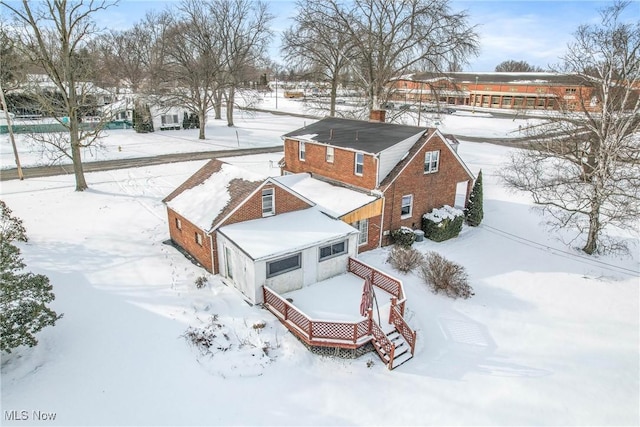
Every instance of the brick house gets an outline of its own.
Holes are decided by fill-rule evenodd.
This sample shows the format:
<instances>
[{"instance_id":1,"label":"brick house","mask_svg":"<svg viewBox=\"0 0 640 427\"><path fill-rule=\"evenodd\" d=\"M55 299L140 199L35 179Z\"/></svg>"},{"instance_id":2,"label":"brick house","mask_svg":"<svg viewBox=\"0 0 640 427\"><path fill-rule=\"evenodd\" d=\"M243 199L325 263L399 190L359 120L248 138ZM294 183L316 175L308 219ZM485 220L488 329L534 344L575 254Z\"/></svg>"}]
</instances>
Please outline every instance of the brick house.
<instances>
[{"instance_id":1,"label":"brick house","mask_svg":"<svg viewBox=\"0 0 640 427\"><path fill-rule=\"evenodd\" d=\"M420 229L422 215L444 205L464 207L469 197L474 177L457 153L457 141L452 137L446 137L438 130L403 125L384 123L385 111L373 111L370 121L335 118L327 118L284 135L284 158L281 164L283 174L307 172L317 179L351 188L355 191L378 195L379 203L366 205L342 218L360 231L359 252L390 244L389 232L404 226L414 229Z\"/></svg>"},{"instance_id":2,"label":"brick house","mask_svg":"<svg viewBox=\"0 0 640 427\"><path fill-rule=\"evenodd\" d=\"M266 178L241 168L214 159L210 161L165 198L171 241L211 273L219 274L244 294L253 303L263 302L262 286L267 285L277 292L287 292L345 272L350 257L354 257L358 250L358 231L342 219L352 211L380 203L379 197L317 180L305 173L280 177Z\"/></svg>"}]
</instances>

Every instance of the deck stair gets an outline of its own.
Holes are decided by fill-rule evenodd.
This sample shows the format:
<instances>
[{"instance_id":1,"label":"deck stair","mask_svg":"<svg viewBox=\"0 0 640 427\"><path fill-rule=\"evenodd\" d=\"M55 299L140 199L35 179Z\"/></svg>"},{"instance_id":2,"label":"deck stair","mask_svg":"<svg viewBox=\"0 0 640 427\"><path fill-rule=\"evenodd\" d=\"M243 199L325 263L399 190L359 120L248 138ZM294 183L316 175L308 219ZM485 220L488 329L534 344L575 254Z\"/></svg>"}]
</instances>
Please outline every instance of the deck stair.
<instances>
[{"instance_id":1,"label":"deck stair","mask_svg":"<svg viewBox=\"0 0 640 427\"><path fill-rule=\"evenodd\" d=\"M386 340L373 338L372 342L379 356L387 366L390 369L394 369L409 360L413 357L410 346L399 332L395 329L387 334L386 335ZM384 345L388 340L393 345L389 352L389 345ZM391 358L393 359L390 365Z\"/></svg>"}]
</instances>

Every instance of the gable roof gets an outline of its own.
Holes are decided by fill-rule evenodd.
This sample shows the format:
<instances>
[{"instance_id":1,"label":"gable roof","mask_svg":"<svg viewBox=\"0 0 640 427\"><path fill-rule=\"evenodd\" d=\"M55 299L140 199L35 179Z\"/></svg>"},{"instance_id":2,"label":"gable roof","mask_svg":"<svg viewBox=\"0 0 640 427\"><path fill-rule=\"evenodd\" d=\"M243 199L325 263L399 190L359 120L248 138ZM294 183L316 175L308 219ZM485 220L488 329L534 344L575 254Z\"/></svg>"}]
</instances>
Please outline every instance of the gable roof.
<instances>
[{"instance_id":1,"label":"gable roof","mask_svg":"<svg viewBox=\"0 0 640 427\"><path fill-rule=\"evenodd\" d=\"M460 143L451 135L445 136L438 130L434 128L429 130L426 134L411 147L404 158L394 167L380 183L380 187L384 192L402 172L409 163L413 160L416 155L422 148L426 144L436 135L437 135L441 138L445 145L451 152L472 180L475 179L474 175L458 154L456 150L453 149L450 139L454 140L456 143Z\"/></svg>"},{"instance_id":2,"label":"gable roof","mask_svg":"<svg viewBox=\"0 0 640 427\"><path fill-rule=\"evenodd\" d=\"M223 218L240 204L265 181L265 177L242 168L237 167L214 158L206 164L163 200L168 207L208 233L220 218Z\"/></svg>"},{"instance_id":3,"label":"gable roof","mask_svg":"<svg viewBox=\"0 0 640 427\"><path fill-rule=\"evenodd\" d=\"M287 133L284 137L298 140L318 142L338 147L351 149L376 154L396 144L413 136L424 133L427 128L404 125L329 117L328 117L294 131Z\"/></svg>"},{"instance_id":4,"label":"gable roof","mask_svg":"<svg viewBox=\"0 0 640 427\"><path fill-rule=\"evenodd\" d=\"M288 188L297 194L312 201L324 212L333 217L338 218L347 214L378 199L377 197L364 192L332 184L320 179L314 178L308 173L292 174L270 178L274 181Z\"/></svg>"}]
</instances>

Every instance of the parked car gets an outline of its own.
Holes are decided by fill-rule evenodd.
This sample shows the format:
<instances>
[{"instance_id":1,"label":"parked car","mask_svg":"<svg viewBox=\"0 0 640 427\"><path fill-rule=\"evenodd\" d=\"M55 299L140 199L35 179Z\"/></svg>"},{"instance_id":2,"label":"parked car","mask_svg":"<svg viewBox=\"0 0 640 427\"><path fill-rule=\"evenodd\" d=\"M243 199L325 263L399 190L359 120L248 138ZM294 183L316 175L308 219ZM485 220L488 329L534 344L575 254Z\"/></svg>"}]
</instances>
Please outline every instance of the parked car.
<instances>
[{"instance_id":1,"label":"parked car","mask_svg":"<svg viewBox=\"0 0 640 427\"><path fill-rule=\"evenodd\" d=\"M387 102L383 104L380 106L384 109L394 109L394 103L390 102Z\"/></svg>"},{"instance_id":2,"label":"parked car","mask_svg":"<svg viewBox=\"0 0 640 427\"><path fill-rule=\"evenodd\" d=\"M410 105L406 104L402 104L404 105L400 105L399 108L401 110L410 110Z\"/></svg>"}]
</instances>

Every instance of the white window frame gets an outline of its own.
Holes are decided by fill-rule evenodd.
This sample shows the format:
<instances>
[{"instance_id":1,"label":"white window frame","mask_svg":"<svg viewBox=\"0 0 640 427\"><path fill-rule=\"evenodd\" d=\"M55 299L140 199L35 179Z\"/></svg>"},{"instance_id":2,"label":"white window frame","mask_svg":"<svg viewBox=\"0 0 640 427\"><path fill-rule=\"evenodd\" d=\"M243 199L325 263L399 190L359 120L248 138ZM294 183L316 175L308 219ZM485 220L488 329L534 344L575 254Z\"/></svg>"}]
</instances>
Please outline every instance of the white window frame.
<instances>
[{"instance_id":1,"label":"white window frame","mask_svg":"<svg viewBox=\"0 0 640 427\"><path fill-rule=\"evenodd\" d=\"M296 270L301 268L301 254L299 251L298 253L270 261L266 262L266 277L269 278L284 274L288 272ZM270 265L277 262L294 257L297 257L297 265L293 267L289 267L289 268L273 273L270 272Z\"/></svg>"},{"instance_id":2,"label":"white window frame","mask_svg":"<svg viewBox=\"0 0 640 427\"><path fill-rule=\"evenodd\" d=\"M425 152L424 171L425 174L438 172L439 168L440 154L440 150L432 151ZM435 161L434 159L435 156Z\"/></svg>"},{"instance_id":3,"label":"white window frame","mask_svg":"<svg viewBox=\"0 0 640 427\"><path fill-rule=\"evenodd\" d=\"M404 195L402 196L401 207L401 219L411 218L412 217L413 205L413 195L411 194L409 195ZM402 212L406 209L404 208L408 206L409 210L409 212L404 214ZM405 198L408 198L409 204L405 203Z\"/></svg>"},{"instance_id":4,"label":"white window frame","mask_svg":"<svg viewBox=\"0 0 640 427\"><path fill-rule=\"evenodd\" d=\"M306 151L305 142L303 141L299 141L299 160L301 161L305 161L306 157Z\"/></svg>"},{"instance_id":5,"label":"white window frame","mask_svg":"<svg viewBox=\"0 0 640 427\"><path fill-rule=\"evenodd\" d=\"M329 163L334 163L335 153L334 147L327 146L326 149L326 162Z\"/></svg>"},{"instance_id":6,"label":"white window frame","mask_svg":"<svg viewBox=\"0 0 640 427\"><path fill-rule=\"evenodd\" d=\"M265 217L275 215L275 193L274 188L264 188L261 193L262 209L262 216ZM271 199L270 211L265 209L265 200Z\"/></svg>"},{"instance_id":7,"label":"white window frame","mask_svg":"<svg viewBox=\"0 0 640 427\"><path fill-rule=\"evenodd\" d=\"M362 176L363 175L364 165L364 153L360 152L356 152L354 158L354 174L358 176ZM361 162L358 162L358 157L361 156L362 160ZM360 164L360 172L358 172L358 167Z\"/></svg>"},{"instance_id":8,"label":"white window frame","mask_svg":"<svg viewBox=\"0 0 640 427\"><path fill-rule=\"evenodd\" d=\"M182 230L182 226L181 219L176 217L175 219L175 223L176 227L178 230Z\"/></svg>"},{"instance_id":9,"label":"white window frame","mask_svg":"<svg viewBox=\"0 0 640 427\"><path fill-rule=\"evenodd\" d=\"M353 227L359 230L358 241L358 245L360 246L364 245L368 243L368 230L369 220L370 219L366 218L355 222L352 225Z\"/></svg>"},{"instance_id":10,"label":"white window frame","mask_svg":"<svg viewBox=\"0 0 640 427\"><path fill-rule=\"evenodd\" d=\"M343 255L348 253L348 240L342 240L342 241L331 243L333 244L326 245L318 248L318 259L320 262ZM328 248L329 248L329 254L325 256L322 256L322 250ZM336 247L342 243L343 247L342 251L337 251Z\"/></svg>"},{"instance_id":11,"label":"white window frame","mask_svg":"<svg viewBox=\"0 0 640 427\"><path fill-rule=\"evenodd\" d=\"M195 234L195 239L196 243L200 246L203 246L203 237L200 233L196 231Z\"/></svg>"}]
</instances>

